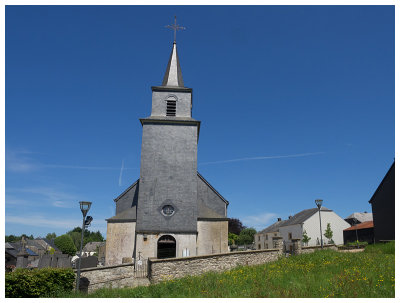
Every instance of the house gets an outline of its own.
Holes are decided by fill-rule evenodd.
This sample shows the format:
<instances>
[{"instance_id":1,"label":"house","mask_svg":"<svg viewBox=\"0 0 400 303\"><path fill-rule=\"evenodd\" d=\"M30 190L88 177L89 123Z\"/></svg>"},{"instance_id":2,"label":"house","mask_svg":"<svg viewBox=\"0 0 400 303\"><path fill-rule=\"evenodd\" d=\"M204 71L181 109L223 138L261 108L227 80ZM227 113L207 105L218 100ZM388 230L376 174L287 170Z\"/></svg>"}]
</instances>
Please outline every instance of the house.
<instances>
[{"instance_id":1,"label":"house","mask_svg":"<svg viewBox=\"0 0 400 303\"><path fill-rule=\"evenodd\" d=\"M99 254L98 248L101 246L105 245L105 243L103 242L88 242L84 247L82 250L82 256L85 257L92 256L96 253Z\"/></svg>"},{"instance_id":2,"label":"house","mask_svg":"<svg viewBox=\"0 0 400 303\"><path fill-rule=\"evenodd\" d=\"M378 242L380 241L395 240L395 161L392 165L379 185L369 202L371 204L373 216L375 241Z\"/></svg>"},{"instance_id":3,"label":"house","mask_svg":"<svg viewBox=\"0 0 400 303\"><path fill-rule=\"evenodd\" d=\"M5 246L5 265L12 265L16 266L18 257L18 253L20 253L23 248L23 244L20 242L15 242L11 243L6 241ZM29 246L31 247L25 246L25 248L24 248L27 254L27 262L30 262L39 258L39 254L33 250L32 249L32 245Z\"/></svg>"},{"instance_id":4,"label":"house","mask_svg":"<svg viewBox=\"0 0 400 303\"><path fill-rule=\"evenodd\" d=\"M343 230L344 245L345 244L349 242L354 242L358 240L360 242L368 242L369 244L374 243L374 225L372 220L360 223Z\"/></svg>"},{"instance_id":5,"label":"house","mask_svg":"<svg viewBox=\"0 0 400 303\"><path fill-rule=\"evenodd\" d=\"M304 230L311 239L308 243L309 246L319 245L321 240L320 231L320 225L318 208L312 208L301 211L293 216L289 216L287 220L275 222L275 223L264 230L265 231L262 235L269 236L267 242L270 247L270 232L274 233L279 232L279 235L283 238L284 244L286 250L292 250L292 239L303 239ZM351 226L348 223L331 210L325 207L321 207L321 220L323 239L323 243L327 244L328 240L324 235L328 223L330 223L331 229L333 231L333 235L332 239L335 244L343 244L343 230ZM261 234L256 234L255 237L256 247L258 250L258 236L260 236L260 240L261 242ZM302 246L306 244L302 242ZM266 239L264 238L264 244Z\"/></svg>"},{"instance_id":6,"label":"house","mask_svg":"<svg viewBox=\"0 0 400 303\"><path fill-rule=\"evenodd\" d=\"M373 221L373 217L372 213L367 213L366 211L364 212L356 212L343 219L351 225L354 226L352 225L358 224L369 221Z\"/></svg>"},{"instance_id":7,"label":"house","mask_svg":"<svg viewBox=\"0 0 400 303\"><path fill-rule=\"evenodd\" d=\"M31 241L35 242L41 246L44 250L44 253L46 253L50 252L56 254L60 254L62 253L60 249L54 244L54 239L49 240L49 239L39 237L34 240L29 240ZM28 240L28 245L29 243L29 241Z\"/></svg>"},{"instance_id":8,"label":"house","mask_svg":"<svg viewBox=\"0 0 400 303\"><path fill-rule=\"evenodd\" d=\"M278 236L280 236L279 231L279 227L285 222L284 220L283 222L281 218L278 218L276 222L268 227L255 234L255 236L254 241L256 250L257 249L269 249L273 248L273 243L272 238Z\"/></svg>"},{"instance_id":9,"label":"house","mask_svg":"<svg viewBox=\"0 0 400 303\"><path fill-rule=\"evenodd\" d=\"M25 239L20 241L14 242L5 242L5 259L6 265L16 265L17 259L17 255L21 250L24 244L25 247L25 251L28 253L28 257L27 261L30 262L40 259L42 256L47 254L51 252L54 254L62 254L62 252L50 241L46 239L39 238L35 239Z\"/></svg>"}]
</instances>

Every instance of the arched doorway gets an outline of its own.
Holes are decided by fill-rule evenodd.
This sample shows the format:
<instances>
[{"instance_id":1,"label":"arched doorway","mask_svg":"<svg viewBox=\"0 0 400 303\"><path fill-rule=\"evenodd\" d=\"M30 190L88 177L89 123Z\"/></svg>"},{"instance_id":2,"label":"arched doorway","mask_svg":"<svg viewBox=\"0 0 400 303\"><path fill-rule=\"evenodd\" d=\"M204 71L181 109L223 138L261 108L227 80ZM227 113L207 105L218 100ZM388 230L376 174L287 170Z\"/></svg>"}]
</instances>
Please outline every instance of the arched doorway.
<instances>
[{"instance_id":1,"label":"arched doorway","mask_svg":"<svg viewBox=\"0 0 400 303\"><path fill-rule=\"evenodd\" d=\"M157 258L159 259L168 258L172 258L176 257L176 241L174 237L170 235L165 235L159 238L157 245Z\"/></svg>"}]
</instances>

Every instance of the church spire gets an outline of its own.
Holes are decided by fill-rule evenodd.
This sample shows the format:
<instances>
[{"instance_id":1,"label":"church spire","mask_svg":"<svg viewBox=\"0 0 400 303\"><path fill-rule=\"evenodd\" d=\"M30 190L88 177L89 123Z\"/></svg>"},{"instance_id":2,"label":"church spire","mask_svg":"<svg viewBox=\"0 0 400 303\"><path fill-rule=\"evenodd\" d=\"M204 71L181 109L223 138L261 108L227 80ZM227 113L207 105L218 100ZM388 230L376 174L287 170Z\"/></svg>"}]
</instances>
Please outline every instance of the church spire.
<instances>
[{"instance_id":1,"label":"church spire","mask_svg":"<svg viewBox=\"0 0 400 303\"><path fill-rule=\"evenodd\" d=\"M176 43L174 41L173 46L164 78L162 84L162 86L167 86L184 87L183 79L179 61L177 51Z\"/></svg>"},{"instance_id":2,"label":"church spire","mask_svg":"<svg viewBox=\"0 0 400 303\"><path fill-rule=\"evenodd\" d=\"M183 87L184 87L183 79L181 70L178 57L176 43L176 31L186 29L176 24L176 17L175 15L174 24L170 25L167 25L166 27L174 30L174 39L173 46L168 64L166 72L163 79L162 86Z\"/></svg>"}]
</instances>

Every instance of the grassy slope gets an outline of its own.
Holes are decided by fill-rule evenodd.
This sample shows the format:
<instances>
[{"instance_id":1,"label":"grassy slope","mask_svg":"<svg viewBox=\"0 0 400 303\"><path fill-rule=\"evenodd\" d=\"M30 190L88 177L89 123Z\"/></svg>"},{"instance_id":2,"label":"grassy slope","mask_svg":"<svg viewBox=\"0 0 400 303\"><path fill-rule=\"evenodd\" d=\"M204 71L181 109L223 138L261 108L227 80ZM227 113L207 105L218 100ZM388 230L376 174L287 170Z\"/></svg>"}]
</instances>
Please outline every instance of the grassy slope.
<instances>
[{"instance_id":1,"label":"grassy slope","mask_svg":"<svg viewBox=\"0 0 400 303\"><path fill-rule=\"evenodd\" d=\"M279 261L258 266L242 267L223 273L210 273L197 277L188 277L173 281L168 281L147 287L139 287L131 289L101 289L87 296L90 297L223 297L371 297L394 297L395 293L394 278L395 266L394 243L384 247L379 245L368 248L367 252L355 253L342 253L328 250L280 259ZM393 249L388 246L392 245Z\"/></svg>"}]
</instances>

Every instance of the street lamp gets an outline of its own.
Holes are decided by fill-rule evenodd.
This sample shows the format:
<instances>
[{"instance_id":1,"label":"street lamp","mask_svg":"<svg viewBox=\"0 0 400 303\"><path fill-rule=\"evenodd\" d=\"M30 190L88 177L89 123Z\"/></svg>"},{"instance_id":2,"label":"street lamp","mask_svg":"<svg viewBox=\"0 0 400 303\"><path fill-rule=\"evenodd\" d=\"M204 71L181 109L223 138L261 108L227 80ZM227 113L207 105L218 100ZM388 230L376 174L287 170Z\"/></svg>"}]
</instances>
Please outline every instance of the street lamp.
<instances>
[{"instance_id":1,"label":"street lamp","mask_svg":"<svg viewBox=\"0 0 400 303\"><path fill-rule=\"evenodd\" d=\"M321 243L321 249L323 249L323 244L322 233L321 216L320 210L322 205L323 200L322 199L319 199L315 200L315 202L318 208L319 214L320 227Z\"/></svg>"},{"instance_id":2,"label":"street lamp","mask_svg":"<svg viewBox=\"0 0 400 303\"><path fill-rule=\"evenodd\" d=\"M353 218L353 226L355 226L356 236L357 249L358 248L359 248L358 231L357 233L357 219L355 218Z\"/></svg>"},{"instance_id":3,"label":"street lamp","mask_svg":"<svg viewBox=\"0 0 400 303\"><path fill-rule=\"evenodd\" d=\"M77 272L76 291L77 293L79 290L80 276L80 272L82 253L83 239L86 222L85 223L86 216L91 206L92 202L85 201L81 201L79 202L81 211L83 215L83 220L81 236L80 251L79 259L78 264ZM92 220L92 218L93 217L88 216L88 218L90 217ZM91 221L90 219L89 225Z\"/></svg>"}]
</instances>

